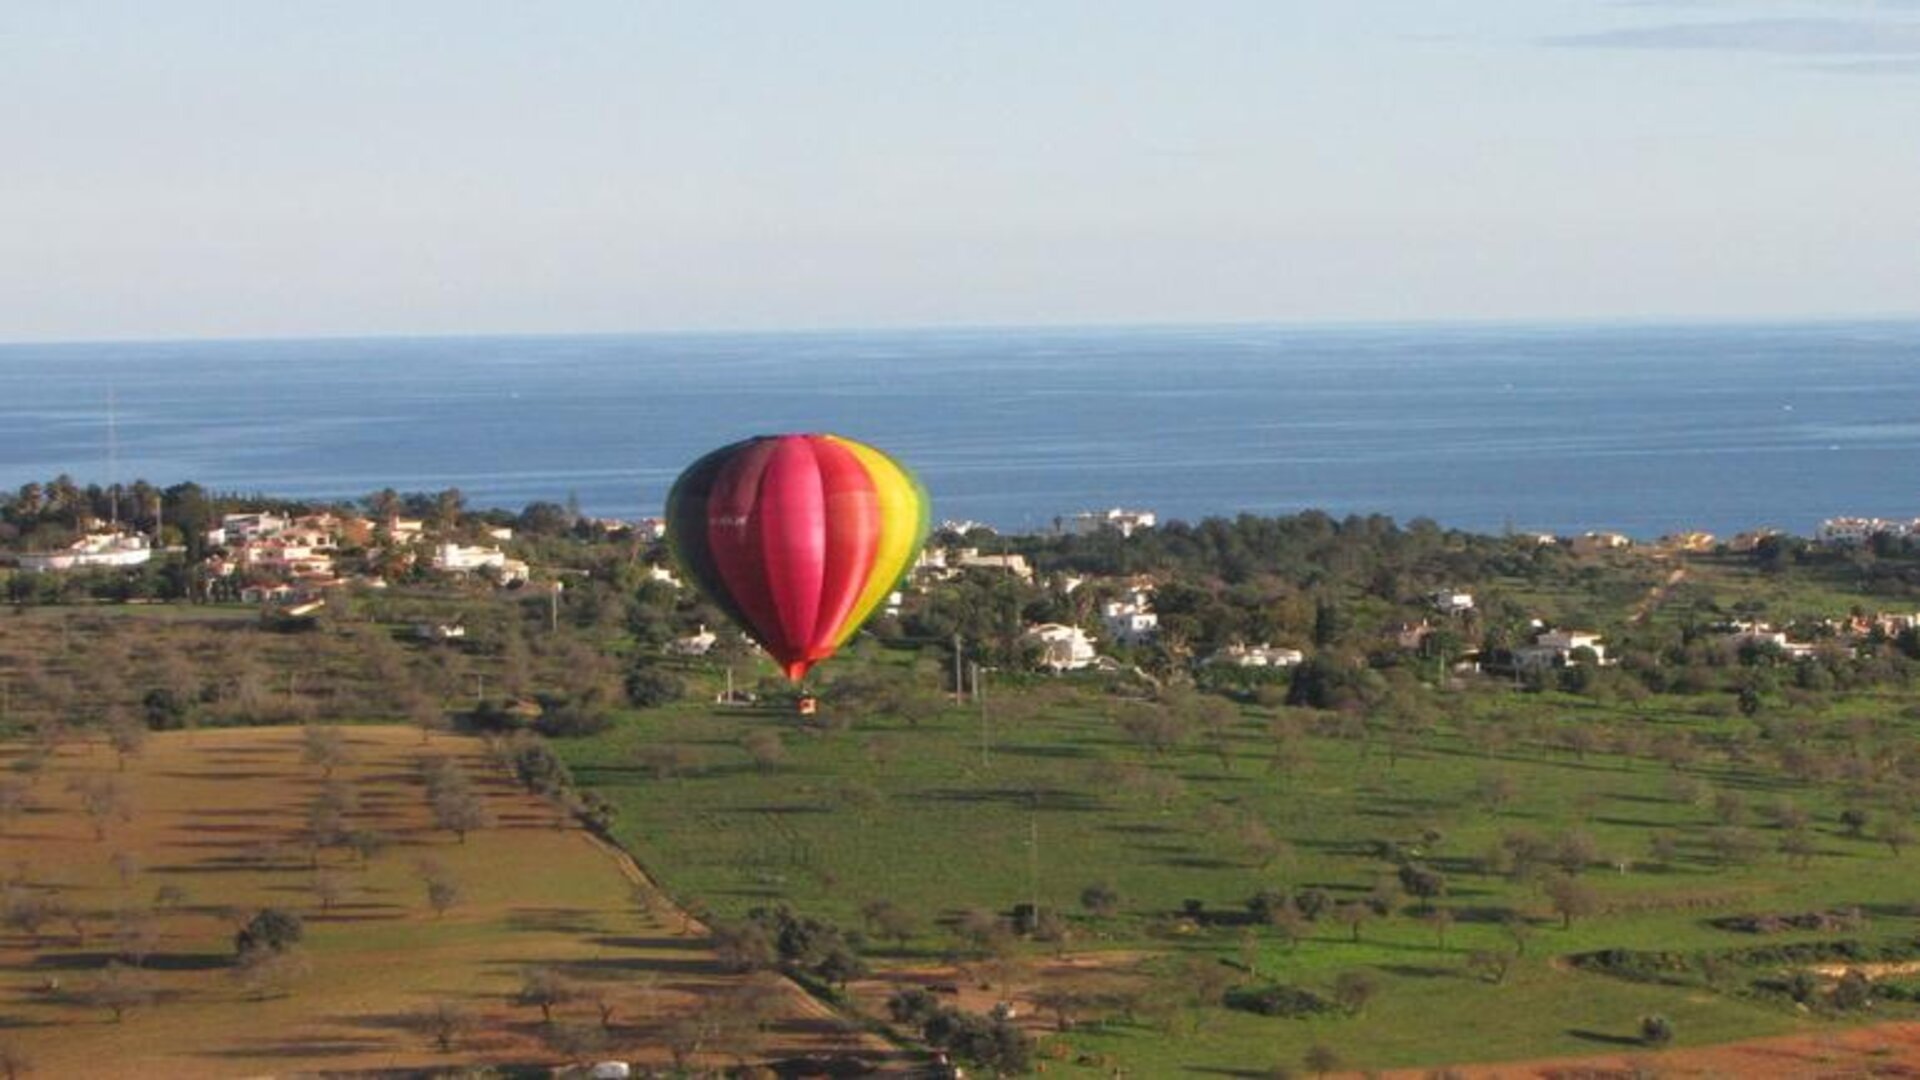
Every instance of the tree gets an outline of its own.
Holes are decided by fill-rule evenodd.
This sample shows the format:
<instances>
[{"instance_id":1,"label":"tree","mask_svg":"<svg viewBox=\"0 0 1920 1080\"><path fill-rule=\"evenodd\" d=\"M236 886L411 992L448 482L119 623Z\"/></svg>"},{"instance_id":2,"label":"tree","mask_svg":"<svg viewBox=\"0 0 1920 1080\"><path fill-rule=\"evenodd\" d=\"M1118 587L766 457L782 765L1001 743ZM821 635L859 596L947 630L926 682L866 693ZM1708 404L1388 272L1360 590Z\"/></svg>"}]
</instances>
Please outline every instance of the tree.
<instances>
[{"instance_id":1,"label":"tree","mask_svg":"<svg viewBox=\"0 0 1920 1080\"><path fill-rule=\"evenodd\" d=\"M324 778L331 778L334 769L349 762L350 756L344 735L338 727L309 724L303 730L303 762L320 769Z\"/></svg>"},{"instance_id":2,"label":"tree","mask_svg":"<svg viewBox=\"0 0 1920 1080\"><path fill-rule=\"evenodd\" d=\"M1903 817L1890 815L1882 819L1875 831L1876 838L1887 846L1894 857L1899 857L1904 846L1911 844L1914 836L1913 828Z\"/></svg>"},{"instance_id":3,"label":"tree","mask_svg":"<svg viewBox=\"0 0 1920 1080\"><path fill-rule=\"evenodd\" d=\"M1516 959L1516 954L1500 950L1476 950L1468 954L1464 966L1468 972L1497 985L1503 983Z\"/></svg>"},{"instance_id":4,"label":"tree","mask_svg":"<svg viewBox=\"0 0 1920 1080\"><path fill-rule=\"evenodd\" d=\"M434 910L437 918L444 917L447 911L458 904L462 897L462 890L458 883L450 878L438 877L426 880L425 884L429 906Z\"/></svg>"},{"instance_id":5,"label":"tree","mask_svg":"<svg viewBox=\"0 0 1920 1080\"><path fill-rule=\"evenodd\" d=\"M314 874L311 883L311 889L323 912L329 911L348 894L348 882L340 874L329 871L322 871Z\"/></svg>"},{"instance_id":6,"label":"tree","mask_svg":"<svg viewBox=\"0 0 1920 1080\"><path fill-rule=\"evenodd\" d=\"M554 1023L548 1022L542 1033L542 1041L552 1050L568 1060L578 1062L586 1060L604 1049L608 1044L608 1033L604 1026L590 1023L572 1022Z\"/></svg>"},{"instance_id":7,"label":"tree","mask_svg":"<svg viewBox=\"0 0 1920 1080\"><path fill-rule=\"evenodd\" d=\"M478 1019L469 1009L457 1002L446 999L437 999L410 1017L412 1026L431 1037L440 1051L451 1052L460 1037L478 1027Z\"/></svg>"},{"instance_id":8,"label":"tree","mask_svg":"<svg viewBox=\"0 0 1920 1080\"><path fill-rule=\"evenodd\" d=\"M1341 972L1336 978L1333 988L1333 999L1350 1015L1359 1015L1379 991L1379 981L1371 973L1360 970Z\"/></svg>"},{"instance_id":9,"label":"tree","mask_svg":"<svg viewBox=\"0 0 1920 1080\"><path fill-rule=\"evenodd\" d=\"M156 994L151 982L145 973L114 960L109 962L99 975L85 989L82 996L90 1004L109 1009L114 1022L120 1022L127 1011L153 1003Z\"/></svg>"},{"instance_id":10,"label":"tree","mask_svg":"<svg viewBox=\"0 0 1920 1080\"><path fill-rule=\"evenodd\" d=\"M128 758L139 754L146 744L147 728L127 714L115 710L108 724L107 735L110 746L116 754L116 769L124 771Z\"/></svg>"},{"instance_id":11,"label":"tree","mask_svg":"<svg viewBox=\"0 0 1920 1080\"><path fill-rule=\"evenodd\" d=\"M294 945L279 949L254 949L241 954L233 971L234 977L248 995L257 1000L290 994L293 985L311 973L311 966L303 950Z\"/></svg>"},{"instance_id":12,"label":"tree","mask_svg":"<svg viewBox=\"0 0 1920 1080\"><path fill-rule=\"evenodd\" d=\"M491 827L495 820L483 801L471 790L444 791L432 800L431 808L436 827L455 832L459 842L465 844L468 832Z\"/></svg>"},{"instance_id":13,"label":"tree","mask_svg":"<svg viewBox=\"0 0 1920 1080\"><path fill-rule=\"evenodd\" d=\"M1642 1017L1639 1023L1639 1037L1641 1042L1649 1046L1663 1046L1670 1042L1674 1034L1673 1026L1667 1018L1658 1014L1651 1014Z\"/></svg>"},{"instance_id":14,"label":"tree","mask_svg":"<svg viewBox=\"0 0 1920 1080\"><path fill-rule=\"evenodd\" d=\"M1339 904L1334 913L1335 920L1349 928L1352 941L1358 943L1361 939L1361 930L1363 925L1373 917L1375 911L1368 903L1356 901Z\"/></svg>"},{"instance_id":15,"label":"tree","mask_svg":"<svg viewBox=\"0 0 1920 1080\"><path fill-rule=\"evenodd\" d=\"M91 823L96 841L104 839L109 821L127 822L133 818L133 807L130 797L119 779L114 776L88 776L76 778L68 783L68 790L78 794L83 810Z\"/></svg>"},{"instance_id":16,"label":"tree","mask_svg":"<svg viewBox=\"0 0 1920 1080\"><path fill-rule=\"evenodd\" d=\"M1556 874L1548 877L1543 883L1542 887L1554 912L1562 917L1564 929L1570 928L1574 918L1587 916L1597 910L1599 905L1598 895L1590 884L1578 877L1566 874Z\"/></svg>"},{"instance_id":17,"label":"tree","mask_svg":"<svg viewBox=\"0 0 1920 1080\"><path fill-rule=\"evenodd\" d=\"M552 1009L581 997L578 987L554 968L541 966L523 969L521 984L515 999L518 1004L534 1006L541 1010L543 1023L552 1024Z\"/></svg>"},{"instance_id":18,"label":"tree","mask_svg":"<svg viewBox=\"0 0 1920 1080\"><path fill-rule=\"evenodd\" d=\"M785 745L778 731L767 728L751 731L742 738L741 743L758 770L764 773L772 771L785 761L786 755Z\"/></svg>"},{"instance_id":19,"label":"tree","mask_svg":"<svg viewBox=\"0 0 1920 1080\"><path fill-rule=\"evenodd\" d=\"M629 701L638 708L656 708L682 699L687 693L687 682L676 674L655 664L645 663L630 670L624 681L625 692Z\"/></svg>"},{"instance_id":20,"label":"tree","mask_svg":"<svg viewBox=\"0 0 1920 1080\"><path fill-rule=\"evenodd\" d=\"M911 913L894 902L883 899L877 899L862 906L860 913L868 933L876 937L894 941L896 948L902 949L917 930L917 922Z\"/></svg>"},{"instance_id":21,"label":"tree","mask_svg":"<svg viewBox=\"0 0 1920 1080\"><path fill-rule=\"evenodd\" d=\"M1080 893L1080 905L1094 915L1101 918L1109 918L1118 912L1121 901L1121 897L1117 890L1107 882L1102 881L1089 884Z\"/></svg>"},{"instance_id":22,"label":"tree","mask_svg":"<svg viewBox=\"0 0 1920 1080\"><path fill-rule=\"evenodd\" d=\"M282 951L300 942L304 933L303 923L297 914L274 908L260 909L235 936L234 943L236 954L243 957L250 951L259 950Z\"/></svg>"},{"instance_id":23,"label":"tree","mask_svg":"<svg viewBox=\"0 0 1920 1080\"><path fill-rule=\"evenodd\" d=\"M1302 1060L1306 1068L1318 1077L1324 1077L1327 1073L1339 1070L1344 1065L1344 1059L1334 1048L1322 1043L1315 1043L1304 1052Z\"/></svg>"}]
</instances>

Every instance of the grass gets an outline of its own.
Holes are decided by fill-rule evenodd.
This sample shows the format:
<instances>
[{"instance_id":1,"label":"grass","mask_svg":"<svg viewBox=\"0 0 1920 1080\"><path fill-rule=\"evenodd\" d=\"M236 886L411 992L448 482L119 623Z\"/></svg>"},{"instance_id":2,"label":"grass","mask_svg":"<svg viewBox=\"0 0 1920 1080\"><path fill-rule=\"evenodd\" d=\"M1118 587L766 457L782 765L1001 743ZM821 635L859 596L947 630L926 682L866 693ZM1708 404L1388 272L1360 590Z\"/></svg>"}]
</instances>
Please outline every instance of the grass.
<instances>
[{"instance_id":1,"label":"grass","mask_svg":"<svg viewBox=\"0 0 1920 1080\"><path fill-rule=\"evenodd\" d=\"M1836 783L1794 783L1759 763L1713 753L1679 770L1644 757L1551 750L1541 740L1561 725L1584 724L1729 737L1752 726L1746 718L1698 714L1695 699L1657 697L1630 705L1501 690L1444 696L1440 723L1393 763L1382 741L1307 736L1305 762L1282 774L1269 771L1271 712L1246 708L1230 731L1226 761L1197 739L1163 756L1133 746L1113 720L1128 704L1087 685L1043 683L989 694L984 758L979 712L955 707L917 723L861 715L845 732L806 730L786 714L686 704L640 714L603 736L559 744L581 780L621 806L620 837L684 901L726 919L774 902L854 926L864 903L885 898L919 916L919 932L884 963L921 964L968 953L948 925L967 908L1004 911L1025 900L1075 915L1074 950L1148 950L1238 964L1244 900L1263 887L1322 888L1343 901L1361 898L1394 873L1379 845L1394 842L1446 873L1456 922L1443 950L1405 897L1352 942L1345 927L1318 922L1296 949L1258 930L1258 967L1264 976L1324 989L1342 970L1371 969L1384 989L1362 1016L1296 1022L1200 1008L1167 1025L1086 1024L1062 1041L1144 1072L1265 1066L1325 1040L1355 1066L1372 1068L1611 1051L1649 1011L1674 1019L1678 1046L1772 1034L1830 1023L1743 996L1639 984L1563 968L1557 957L1606 947L1703 951L1823 937L1805 933L1760 939L1711 927L1712 916L1861 905L1876 913L1864 936L1883 940L1920 932L1907 910L1916 855L1843 834L1836 816L1857 794ZM1480 871L1480 857L1516 830L1553 837L1573 829L1589 835L1602 858L1584 871L1602 909L1564 929L1538 884ZM1505 985L1493 986L1462 970L1468 952L1514 945L1490 916L1507 911L1531 924L1526 953ZM1808 870L1788 872L1764 813L1784 797L1811 815L1818 853ZM1744 799L1743 828L1764 847L1752 863L1723 865L1707 844L1720 824L1710 797L1729 792ZM1100 921L1078 912L1082 887L1109 881L1124 897L1120 916ZM741 740L763 729L780 732L788 753L777 767L756 768ZM1488 753L1463 738L1464 720L1507 726L1514 740ZM1898 696L1867 694L1838 700L1832 715L1886 715ZM677 744L693 764L667 777L649 769L646 747ZM1508 778L1513 795L1499 812L1478 805L1474 791L1493 772ZM1269 864L1250 838L1263 828L1291 847ZM1680 853L1662 865L1648 851L1654 833L1676 837ZM1176 917L1193 900L1210 916L1194 926Z\"/></svg>"},{"instance_id":2,"label":"grass","mask_svg":"<svg viewBox=\"0 0 1920 1080\"><path fill-rule=\"evenodd\" d=\"M354 728L347 737L352 760L333 775L358 796L350 824L386 832L392 844L362 866L350 852L323 850L318 865L347 884L345 898L323 911L301 839L309 800L328 782L303 760L300 729L219 730L157 736L121 771L102 744L66 743L35 777L29 810L6 823L0 846L15 891L54 896L80 916L84 939L65 920L42 927L37 941L17 925L0 937L0 1042L49 1075L96 1073L104 1062L129 1075L193 1077L359 1069L429 1069L481 1063L552 1064L535 1011L511 1002L526 966L552 966L610 996L617 1017L605 1054L663 1062L661 1027L728 985L701 939L681 936L682 925L663 904L637 911L615 859L542 802L521 793L487 764L476 739L440 736L424 747L417 733L395 728ZM236 922L269 905L302 915L309 974L260 998L236 980L231 962ZM498 822L462 843L430 823L414 763L423 752L460 759ZM138 975L156 995L116 1022L86 995L120 949L112 928L123 910L147 917L157 935ZM851 1045L818 1025L796 992L760 1049L775 1055ZM106 776L121 784L132 813L98 838L67 782ZM408 1018L442 998L472 1010L481 1026L443 1054ZM459 886L459 901L441 915L429 908L419 866L429 858ZM598 1024L595 1007L579 1002L561 1009L562 1018ZM167 886L185 892L175 905L153 900Z\"/></svg>"}]
</instances>

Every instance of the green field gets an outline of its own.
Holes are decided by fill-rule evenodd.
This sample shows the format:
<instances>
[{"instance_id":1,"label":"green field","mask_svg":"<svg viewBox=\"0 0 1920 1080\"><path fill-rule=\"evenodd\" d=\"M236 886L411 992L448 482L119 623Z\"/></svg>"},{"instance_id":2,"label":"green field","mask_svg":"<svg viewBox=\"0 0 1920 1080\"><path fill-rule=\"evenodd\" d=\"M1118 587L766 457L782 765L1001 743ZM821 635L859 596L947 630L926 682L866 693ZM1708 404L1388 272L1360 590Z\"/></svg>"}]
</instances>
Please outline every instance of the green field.
<instances>
[{"instance_id":1,"label":"green field","mask_svg":"<svg viewBox=\"0 0 1920 1080\"><path fill-rule=\"evenodd\" d=\"M1430 725L1398 738L1334 716L1284 708L1237 707L1212 735L1195 727L1164 752L1142 746L1123 731L1128 710L1149 709L1098 684L1037 680L990 688L986 709L955 705L912 722L884 715L839 716L822 731L779 712L687 705L645 712L598 738L558 743L580 779L621 806L619 836L681 901L725 920L774 902L854 927L864 904L884 898L911 914L917 930L902 946L874 944L879 963L925 963L971 954L952 926L970 908L1004 913L1027 900L1070 916L1065 945L1027 943L1027 953L1149 950L1165 996L1183 996L1182 957L1201 956L1244 984L1273 979L1324 992L1342 972L1370 971L1379 989L1361 1013L1296 1021L1195 1004L1174 1014L1084 1023L1058 1040L1138 1069L1237 1069L1293 1062L1314 1042L1334 1046L1353 1066L1386 1067L1614 1051L1648 1012L1667 1015L1681 1044L1701 1044L1834 1023L1751 987L1777 972L1741 966L1711 990L1698 977L1667 987L1567 969L1565 956L1610 948L1707 952L1812 940L1908 941L1920 930L1910 912L1917 855L1841 827L1843 807L1911 816L1903 801L1867 781L1786 779L1746 716L1700 715L1697 699L1654 697L1627 706L1494 687L1440 694ZM1388 888L1359 930L1323 915L1297 940L1248 922L1246 901L1261 889L1321 889L1339 903L1373 895L1407 860L1444 874L1447 892L1430 904ZM1549 846L1577 832L1570 864L1594 905L1565 928L1544 886L1555 871L1498 873L1501 838L1532 833ZM1865 926L1851 932L1756 934L1714 928L1707 920L1732 914L1805 912L1859 906ZM1835 698L1813 743L1855 721L1894 716L1900 697L1883 692ZM1465 968L1474 951L1517 951L1512 973L1498 986ZM1099 919L1080 908L1083 887L1106 881L1122 898L1117 914ZM1652 758L1662 733L1683 733L1698 750L1678 767ZM779 732L785 759L757 765L742 743L754 732ZM1781 854L1779 821L1799 815L1812 853ZM1573 727L1600 733L1599 748L1565 747ZM870 661L912 679L904 654ZM1442 947L1429 907L1453 917ZM1879 1002L1871 1018L1904 1015L1904 1007ZM1289 748L1276 764L1276 721Z\"/></svg>"}]
</instances>

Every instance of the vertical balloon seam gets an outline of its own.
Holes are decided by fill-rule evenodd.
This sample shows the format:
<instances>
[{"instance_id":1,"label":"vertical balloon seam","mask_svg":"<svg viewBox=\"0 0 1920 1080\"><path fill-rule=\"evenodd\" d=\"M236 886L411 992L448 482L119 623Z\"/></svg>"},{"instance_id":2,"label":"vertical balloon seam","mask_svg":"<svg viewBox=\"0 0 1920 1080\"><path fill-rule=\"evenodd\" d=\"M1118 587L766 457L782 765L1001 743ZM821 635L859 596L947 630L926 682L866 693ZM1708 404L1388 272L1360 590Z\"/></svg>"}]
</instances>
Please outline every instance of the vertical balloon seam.
<instances>
[{"instance_id":1,"label":"vertical balloon seam","mask_svg":"<svg viewBox=\"0 0 1920 1080\"><path fill-rule=\"evenodd\" d=\"M821 584L820 602L808 647L809 659L823 659L834 651L872 576L877 552L886 532L875 480L869 465L843 441L829 436L814 436L813 450L818 463L827 513L825 520L825 572Z\"/></svg>"},{"instance_id":2,"label":"vertical balloon seam","mask_svg":"<svg viewBox=\"0 0 1920 1080\"><path fill-rule=\"evenodd\" d=\"M763 437L744 441L718 470L704 521L709 545L722 587L746 614L745 624L762 647L777 658L789 651L782 636L777 604L767 575L757 527L767 465L775 447Z\"/></svg>"}]
</instances>

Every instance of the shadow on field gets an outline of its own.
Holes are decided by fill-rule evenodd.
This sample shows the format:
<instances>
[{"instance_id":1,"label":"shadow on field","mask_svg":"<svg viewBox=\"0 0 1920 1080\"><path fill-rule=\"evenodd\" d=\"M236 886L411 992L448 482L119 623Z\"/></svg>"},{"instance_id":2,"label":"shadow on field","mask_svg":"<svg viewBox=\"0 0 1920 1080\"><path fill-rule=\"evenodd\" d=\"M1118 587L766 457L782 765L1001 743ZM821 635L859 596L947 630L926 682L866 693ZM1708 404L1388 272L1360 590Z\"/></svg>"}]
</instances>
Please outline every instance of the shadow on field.
<instances>
[{"instance_id":1,"label":"shadow on field","mask_svg":"<svg viewBox=\"0 0 1920 1080\"><path fill-rule=\"evenodd\" d=\"M217 970L232 967L233 957L226 953L158 953L147 956L137 969L149 971L176 972ZM34 969L64 971L102 970L112 961L120 959L120 954L111 950L80 952L43 953L36 956L30 966Z\"/></svg>"},{"instance_id":2,"label":"shadow on field","mask_svg":"<svg viewBox=\"0 0 1920 1080\"><path fill-rule=\"evenodd\" d=\"M1056 788L999 788L974 790L946 788L935 788L921 792L920 797L928 800L971 804L984 803L996 803L1019 807L1055 811L1095 811L1104 809L1100 801L1080 792Z\"/></svg>"},{"instance_id":3,"label":"shadow on field","mask_svg":"<svg viewBox=\"0 0 1920 1080\"><path fill-rule=\"evenodd\" d=\"M307 1039L285 1040L208 1052L210 1057L243 1059L262 1058L297 1058L343 1056L362 1054L388 1048L384 1043L361 1039L335 1038L313 1038Z\"/></svg>"},{"instance_id":4,"label":"shadow on field","mask_svg":"<svg viewBox=\"0 0 1920 1080\"><path fill-rule=\"evenodd\" d=\"M1426 979L1456 977L1464 977L1461 969L1409 964L1381 964L1375 966L1381 971L1401 977Z\"/></svg>"},{"instance_id":5,"label":"shadow on field","mask_svg":"<svg viewBox=\"0 0 1920 1080\"><path fill-rule=\"evenodd\" d=\"M537 908L514 908L509 911L507 921L508 928L516 931L545 932L572 935L594 933L601 930L597 920L597 913L586 909L541 907Z\"/></svg>"},{"instance_id":6,"label":"shadow on field","mask_svg":"<svg viewBox=\"0 0 1920 1080\"><path fill-rule=\"evenodd\" d=\"M602 935L588 938L588 942L599 947L642 950L662 950L705 951L710 945L710 941L703 937L649 937Z\"/></svg>"},{"instance_id":7,"label":"shadow on field","mask_svg":"<svg viewBox=\"0 0 1920 1080\"><path fill-rule=\"evenodd\" d=\"M649 957L579 959L573 958L532 959L520 957L508 959L490 959L484 962L495 967L516 971L541 967L563 969L585 978L601 978L645 972L668 973L692 976L719 976L724 972L712 957L693 959Z\"/></svg>"},{"instance_id":8,"label":"shadow on field","mask_svg":"<svg viewBox=\"0 0 1920 1080\"><path fill-rule=\"evenodd\" d=\"M1574 1028L1566 1030L1568 1035L1586 1041L1608 1045L1642 1047L1646 1045L1641 1039L1631 1036L1598 1032L1587 1029Z\"/></svg>"}]
</instances>

